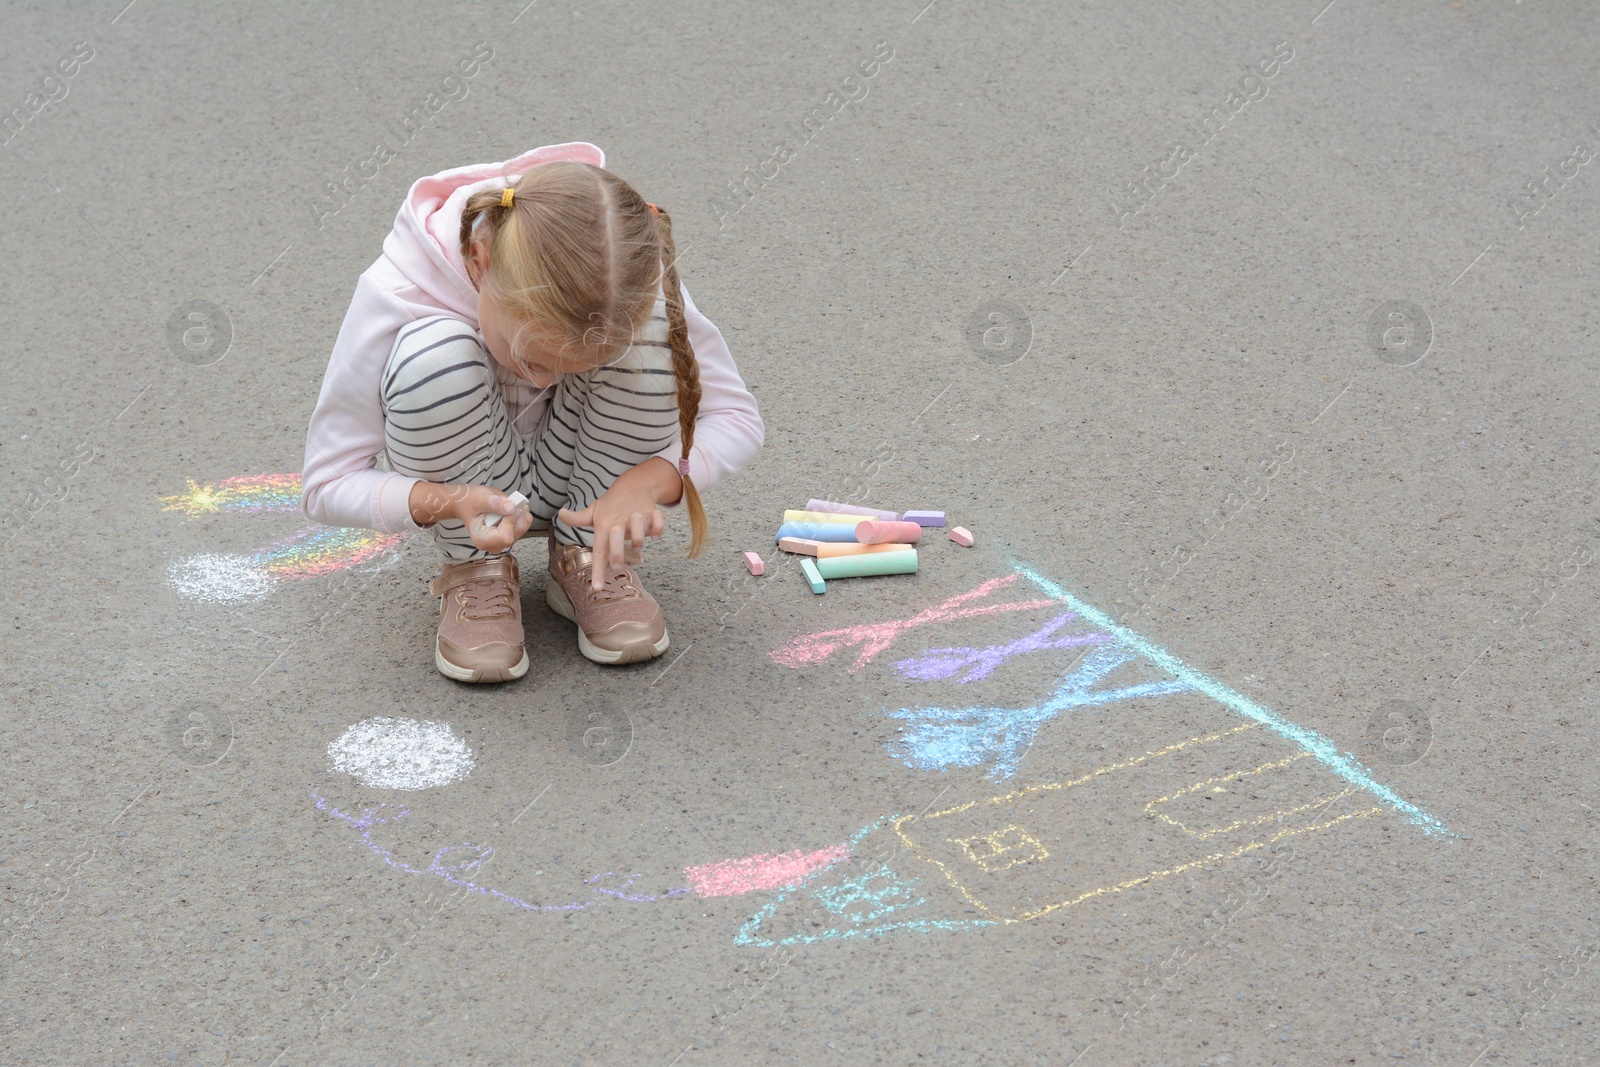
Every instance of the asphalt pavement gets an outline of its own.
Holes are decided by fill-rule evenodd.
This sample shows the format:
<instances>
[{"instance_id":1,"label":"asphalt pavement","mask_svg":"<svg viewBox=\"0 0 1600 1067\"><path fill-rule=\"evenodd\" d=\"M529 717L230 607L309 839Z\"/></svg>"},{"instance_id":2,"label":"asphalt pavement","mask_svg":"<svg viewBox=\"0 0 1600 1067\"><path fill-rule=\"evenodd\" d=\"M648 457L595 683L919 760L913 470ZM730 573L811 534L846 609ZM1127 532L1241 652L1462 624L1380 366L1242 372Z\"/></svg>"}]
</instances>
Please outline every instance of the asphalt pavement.
<instances>
[{"instance_id":1,"label":"asphalt pavement","mask_svg":"<svg viewBox=\"0 0 1600 1067\"><path fill-rule=\"evenodd\" d=\"M1255 3L562 4L110 3L9 5L3 14L0 414L6 603L0 1058L14 1064L859 1064L1591 1064L1600 1062L1597 401L1600 7L1529 0ZM533 579L523 583L531 672L514 685L463 687L433 669L429 542L313 527L296 508L305 427L349 296L416 177L572 139L599 144L613 169L674 215L684 284L725 335L768 427L762 455L705 496L713 534L693 561L680 514L640 570L674 636L661 659L617 669L588 663ZM975 543L926 530L917 574L834 580L817 596L773 538L784 512L813 498L946 513ZM529 539L518 552L537 575L545 545Z\"/></svg>"}]
</instances>

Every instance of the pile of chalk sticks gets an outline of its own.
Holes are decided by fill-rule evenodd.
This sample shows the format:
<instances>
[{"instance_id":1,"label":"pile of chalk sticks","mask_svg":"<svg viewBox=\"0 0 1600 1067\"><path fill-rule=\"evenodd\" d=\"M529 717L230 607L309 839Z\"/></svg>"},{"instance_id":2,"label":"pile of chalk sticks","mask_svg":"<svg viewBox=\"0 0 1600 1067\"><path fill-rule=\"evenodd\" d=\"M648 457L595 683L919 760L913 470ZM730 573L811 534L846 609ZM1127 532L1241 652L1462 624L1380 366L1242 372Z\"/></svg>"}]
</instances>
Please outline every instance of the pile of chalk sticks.
<instances>
[{"instance_id":1,"label":"pile of chalk sticks","mask_svg":"<svg viewBox=\"0 0 1600 1067\"><path fill-rule=\"evenodd\" d=\"M918 573L917 544L926 528L944 529L947 520L943 511L919 511L893 512L830 501L811 499L804 510L786 510L775 540L781 550L801 556L801 568L813 594L825 593L827 579ZM949 530L948 539L967 548L973 545L972 533L958 525ZM764 574L764 562L756 552L744 552L745 563L752 576Z\"/></svg>"}]
</instances>

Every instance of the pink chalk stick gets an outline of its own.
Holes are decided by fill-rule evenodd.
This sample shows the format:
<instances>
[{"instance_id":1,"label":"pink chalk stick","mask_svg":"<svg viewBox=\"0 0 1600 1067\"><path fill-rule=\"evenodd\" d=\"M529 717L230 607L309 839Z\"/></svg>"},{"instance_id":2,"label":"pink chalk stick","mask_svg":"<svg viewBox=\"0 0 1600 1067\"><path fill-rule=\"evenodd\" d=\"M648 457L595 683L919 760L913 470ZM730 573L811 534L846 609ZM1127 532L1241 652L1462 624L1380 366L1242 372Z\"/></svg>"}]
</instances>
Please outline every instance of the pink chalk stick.
<instances>
[{"instance_id":1,"label":"pink chalk stick","mask_svg":"<svg viewBox=\"0 0 1600 1067\"><path fill-rule=\"evenodd\" d=\"M856 526L856 539L859 543L868 544L901 543L907 544L919 541L923 528L915 522L864 521Z\"/></svg>"},{"instance_id":2,"label":"pink chalk stick","mask_svg":"<svg viewBox=\"0 0 1600 1067\"><path fill-rule=\"evenodd\" d=\"M743 553L745 564L750 574L754 576L761 576L764 572L764 562L758 553L748 551Z\"/></svg>"},{"instance_id":3,"label":"pink chalk stick","mask_svg":"<svg viewBox=\"0 0 1600 1067\"><path fill-rule=\"evenodd\" d=\"M806 510L810 511L840 514L855 514L888 521L896 521L901 517L898 512L875 509L838 502L820 500L814 498L808 501Z\"/></svg>"},{"instance_id":4,"label":"pink chalk stick","mask_svg":"<svg viewBox=\"0 0 1600 1067\"><path fill-rule=\"evenodd\" d=\"M849 846L839 844L807 853L796 850L779 855L763 854L686 868L684 874L699 897L729 896L782 888L799 883L811 874L850 857Z\"/></svg>"},{"instance_id":5,"label":"pink chalk stick","mask_svg":"<svg viewBox=\"0 0 1600 1067\"><path fill-rule=\"evenodd\" d=\"M948 535L948 539L964 547L971 547L973 544L973 536L971 532L962 526L957 526L952 528Z\"/></svg>"}]
</instances>

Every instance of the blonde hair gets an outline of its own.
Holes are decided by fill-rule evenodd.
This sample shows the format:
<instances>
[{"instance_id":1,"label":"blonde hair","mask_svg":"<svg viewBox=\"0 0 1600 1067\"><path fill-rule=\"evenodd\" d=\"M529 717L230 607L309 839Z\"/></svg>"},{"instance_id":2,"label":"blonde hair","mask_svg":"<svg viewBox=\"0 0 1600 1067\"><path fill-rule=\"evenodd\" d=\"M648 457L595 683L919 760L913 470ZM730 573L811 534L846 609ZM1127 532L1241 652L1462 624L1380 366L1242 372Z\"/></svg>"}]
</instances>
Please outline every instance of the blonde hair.
<instances>
[{"instance_id":1,"label":"blonde hair","mask_svg":"<svg viewBox=\"0 0 1600 1067\"><path fill-rule=\"evenodd\" d=\"M492 267L480 281L483 292L516 324L515 348L526 331L537 329L558 333L562 351L625 348L648 320L659 288L666 306L683 460L689 457L701 398L699 370L688 334L669 213L647 203L626 181L599 167L563 160L538 166L506 185L515 191L508 206L500 187L481 191L467 198L461 219L460 240L463 259L471 259L473 241L484 240ZM687 474L682 474L682 498L691 519L690 558L700 554L707 534L707 520L698 491Z\"/></svg>"}]
</instances>

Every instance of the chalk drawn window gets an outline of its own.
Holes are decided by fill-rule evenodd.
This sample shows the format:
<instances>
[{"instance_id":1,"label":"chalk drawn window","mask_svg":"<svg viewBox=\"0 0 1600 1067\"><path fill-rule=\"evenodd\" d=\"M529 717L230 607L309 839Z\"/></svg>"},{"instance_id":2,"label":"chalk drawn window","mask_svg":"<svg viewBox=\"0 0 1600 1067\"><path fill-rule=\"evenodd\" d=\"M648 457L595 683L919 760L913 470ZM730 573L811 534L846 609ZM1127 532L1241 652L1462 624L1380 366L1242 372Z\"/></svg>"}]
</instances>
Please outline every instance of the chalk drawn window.
<instances>
[{"instance_id":1,"label":"chalk drawn window","mask_svg":"<svg viewBox=\"0 0 1600 1067\"><path fill-rule=\"evenodd\" d=\"M872 922L898 911L926 903L925 899L918 896L912 886L889 871L878 871L817 890L814 896L828 911L856 923Z\"/></svg>"},{"instance_id":2,"label":"chalk drawn window","mask_svg":"<svg viewBox=\"0 0 1600 1067\"><path fill-rule=\"evenodd\" d=\"M953 843L960 845L970 860L987 872L993 873L1005 870L1017 865L1048 858L1049 854L1041 843L1020 827L1013 825L987 834L965 839L951 839Z\"/></svg>"}]
</instances>

